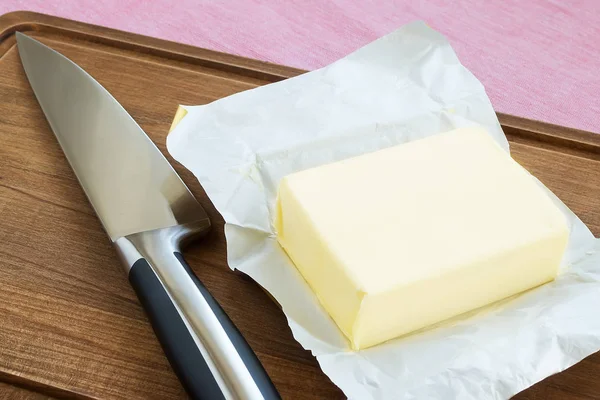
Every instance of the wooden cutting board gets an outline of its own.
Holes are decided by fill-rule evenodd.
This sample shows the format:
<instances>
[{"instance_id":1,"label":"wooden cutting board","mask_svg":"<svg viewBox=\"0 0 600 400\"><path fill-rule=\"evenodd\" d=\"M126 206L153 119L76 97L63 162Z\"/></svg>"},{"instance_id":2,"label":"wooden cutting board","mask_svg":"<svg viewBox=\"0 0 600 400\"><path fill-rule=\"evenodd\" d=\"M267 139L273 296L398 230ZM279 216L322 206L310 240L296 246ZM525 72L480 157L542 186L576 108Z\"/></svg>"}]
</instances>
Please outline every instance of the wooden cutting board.
<instances>
[{"instance_id":1,"label":"wooden cutting board","mask_svg":"<svg viewBox=\"0 0 600 400\"><path fill-rule=\"evenodd\" d=\"M16 48L14 32L18 30L33 36L72 59L104 85L125 107L160 148L208 212L215 228L205 240L192 245L186 252L188 262L241 330L269 373L284 399L336 399L344 396L320 370L314 358L294 341L281 310L251 279L227 269L223 223L193 175L168 156L164 141L178 104L202 104L247 89L291 77L304 71L29 12L19 12L0 16L0 398L27 399L53 398L86 399L180 399L186 397L168 364L124 274L115 253L46 122L25 77ZM510 140L514 157L564 200L598 236L600 232L600 136L500 114L501 121ZM516 399L600 399L600 354L595 354L563 373L551 377L518 395Z\"/></svg>"}]
</instances>

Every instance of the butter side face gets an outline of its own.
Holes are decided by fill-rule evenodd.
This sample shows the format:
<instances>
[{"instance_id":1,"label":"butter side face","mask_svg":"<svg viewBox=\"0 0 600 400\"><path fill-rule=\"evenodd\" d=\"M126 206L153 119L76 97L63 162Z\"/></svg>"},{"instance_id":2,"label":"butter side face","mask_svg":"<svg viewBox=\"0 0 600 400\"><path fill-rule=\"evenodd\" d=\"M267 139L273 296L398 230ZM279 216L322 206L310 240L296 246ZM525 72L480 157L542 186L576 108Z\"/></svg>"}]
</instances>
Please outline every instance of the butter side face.
<instances>
[{"instance_id":1,"label":"butter side face","mask_svg":"<svg viewBox=\"0 0 600 400\"><path fill-rule=\"evenodd\" d=\"M289 184L289 180L285 177L279 186L277 217L275 223L278 241L291 259L317 296L322 304L335 321L344 334L348 337L352 337L352 328L355 322L364 294L358 289L356 281L349 276L349 272L336 258L326 237L322 237L307 211L302 207Z\"/></svg>"},{"instance_id":2,"label":"butter side face","mask_svg":"<svg viewBox=\"0 0 600 400\"><path fill-rule=\"evenodd\" d=\"M333 319L350 341L354 349L365 348L414 331L518 293L554 279L567 243L568 229L563 215L527 172L497 146L485 131L477 128L465 128L290 175L280 183L276 228L279 241Z\"/></svg>"}]
</instances>

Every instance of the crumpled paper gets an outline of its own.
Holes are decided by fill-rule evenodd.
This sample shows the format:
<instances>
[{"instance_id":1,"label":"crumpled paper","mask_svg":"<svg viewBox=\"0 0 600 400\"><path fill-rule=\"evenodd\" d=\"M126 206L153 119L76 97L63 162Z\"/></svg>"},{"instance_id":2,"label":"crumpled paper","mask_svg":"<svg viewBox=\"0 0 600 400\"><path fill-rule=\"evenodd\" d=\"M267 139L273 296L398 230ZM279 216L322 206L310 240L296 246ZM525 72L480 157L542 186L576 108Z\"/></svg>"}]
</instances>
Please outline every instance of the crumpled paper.
<instances>
[{"instance_id":1,"label":"crumpled paper","mask_svg":"<svg viewBox=\"0 0 600 400\"><path fill-rule=\"evenodd\" d=\"M193 172L224 219L229 266L246 273L261 285L280 303L296 340L315 355L323 371L350 399L506 399L550 375L563 370L600 349L600 243L571 211L549 192L565 214L571 226L570 242L561 273L556 281L525 293L410 335L358 352L351 351L347 342L276 241L272 224L278 181L289 173L417 139L462 126L481 124L508 152L508 143L482 85L459 61L451 47L443 37L422 22L409 24L326 67L291 79L233 95L204 106L186 107L188 113L167 138L168 150L176 159Z\"/></svg>"}]
</instances>

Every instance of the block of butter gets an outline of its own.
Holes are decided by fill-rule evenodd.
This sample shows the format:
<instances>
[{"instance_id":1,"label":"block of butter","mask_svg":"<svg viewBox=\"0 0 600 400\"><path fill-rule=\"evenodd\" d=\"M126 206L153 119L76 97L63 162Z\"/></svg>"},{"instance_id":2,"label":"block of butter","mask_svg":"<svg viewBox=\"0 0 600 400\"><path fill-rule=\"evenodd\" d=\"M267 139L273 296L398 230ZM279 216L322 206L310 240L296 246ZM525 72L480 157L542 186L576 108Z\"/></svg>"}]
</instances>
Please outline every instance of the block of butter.
<instances>
[{"instance_id":1,"label":"block of butter","mask_svg":"<svg viewBox=\"0 0 600 400\"><path fill-rule=\"evenodd\" d=\"M279 187L275 225L278 240L325 308L355 349L367 348L543 284L555 279L567 242L569 233L565 217L527 171L516 162L481 128L462 128L423 139L292 174L282 179Z\"/></svg>"}]
</instances>

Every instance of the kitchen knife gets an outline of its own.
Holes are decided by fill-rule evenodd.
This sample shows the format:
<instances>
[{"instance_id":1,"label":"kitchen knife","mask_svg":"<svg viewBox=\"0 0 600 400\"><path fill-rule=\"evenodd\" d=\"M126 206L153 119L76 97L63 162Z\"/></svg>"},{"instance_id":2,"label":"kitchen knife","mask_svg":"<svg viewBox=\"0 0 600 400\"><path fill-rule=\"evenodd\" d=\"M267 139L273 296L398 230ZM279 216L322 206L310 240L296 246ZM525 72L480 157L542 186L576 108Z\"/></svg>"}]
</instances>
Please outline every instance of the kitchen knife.
<instances>
[{"instance_id":1,"label":"kitchen knife","mask_svg":"<svg viewBox=\"0 0 600 400\"><path fill-rule=\"evenodd\" d=\"M206 232L211 225L206 213L162 154L128 113L101 85L75 63L43 44L21 33L17 33L18 50L27 76L39 103L72 168L123 262L130 281L174 370L188 393L194 399L280 399L277 391L254 353L232 322L185 262L181 254L180 245Z\"/></svg>"}]
</instances>

